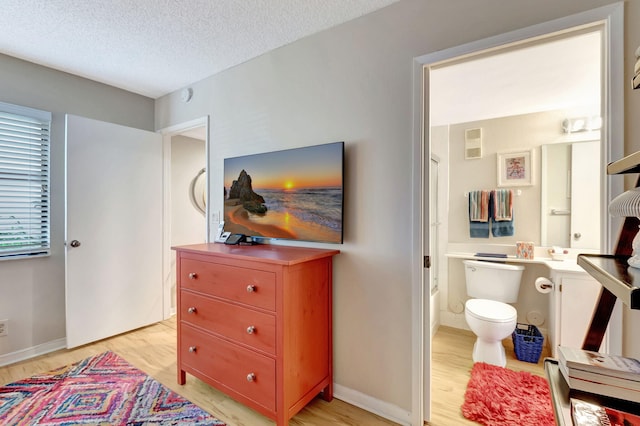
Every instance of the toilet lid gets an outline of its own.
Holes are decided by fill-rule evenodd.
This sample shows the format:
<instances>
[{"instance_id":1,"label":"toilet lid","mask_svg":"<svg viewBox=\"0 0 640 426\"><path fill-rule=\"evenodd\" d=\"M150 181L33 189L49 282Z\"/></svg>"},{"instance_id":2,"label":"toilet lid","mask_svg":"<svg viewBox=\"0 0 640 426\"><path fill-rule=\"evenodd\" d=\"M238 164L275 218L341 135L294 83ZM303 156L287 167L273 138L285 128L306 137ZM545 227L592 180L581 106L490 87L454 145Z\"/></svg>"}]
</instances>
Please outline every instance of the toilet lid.
<instances>
[{"instance_id":1,"label":"toilet lid","mask_svg":"<svg viewBox=\"0 0 640 426\"><path fill-rule=\"evenodd\" d=\"M468 313L469 314L479 319L492 322L507 322L512 321L517 318L517 312L514 307L505 303L484 299L470 299L466 302L465 307Z\"/></svg>"}]
</instances>

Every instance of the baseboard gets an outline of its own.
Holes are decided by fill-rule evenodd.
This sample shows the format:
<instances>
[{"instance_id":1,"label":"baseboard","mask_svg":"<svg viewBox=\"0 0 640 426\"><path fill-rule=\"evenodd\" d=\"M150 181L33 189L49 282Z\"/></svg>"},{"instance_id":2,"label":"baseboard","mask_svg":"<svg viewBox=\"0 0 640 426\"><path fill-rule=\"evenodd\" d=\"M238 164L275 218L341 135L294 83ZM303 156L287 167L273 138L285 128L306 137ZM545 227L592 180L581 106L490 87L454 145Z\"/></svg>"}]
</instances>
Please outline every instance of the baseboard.
<instances>
[{"instance_id":1,"label":"baseboard","mask_svg":"<svg viewBox=\"0 0 640 426\"><path fill-rule=\"evenodd\" d=\"M440 311L440 320L439 325L460 329L471 331L467 324L464 315L459 314L455 314L450 312ZM539 331L548 339L548 329L545 327L537 326Z\"/></svg>"},{"instance_id":2,"label":"baseboard","mask_svg":"<svg viewBox=\"0 0 640 426\"><path fill-rule=\"evenodd\" d=\"M18 351L2 355L0 355L0 367L49 353L54 351L66 348L66 338L62 338L38 345Z\"/></svg>"},{"instance_id":3,"label":"baseboard","mask_svg":"<svg viewBox=\"0 0 640 426\"><path fill-rule=\"evenodd\" d=\"M382 401L360 392L334 383L334 397L355 406L402 425L411 426L411 413L395 405Z\"/></svg>"},{"instance_id":4,"label":"baseboard","mask_svg":"<svg viewBox=\"0 0 640 426\"><path fill-rule=\"evenodd\" d=\"M440 313L440 325L454 328L470 330L467 324L463 313L461 314L457 314L443 309Z\"/></svg>"},{"instance_id":5,"label":"baseboard","mask_svg":"<svg viewBox=\"0 0 640 426\"><path fill-rule=\"evenodd\" d=\"M438 322L433 322L431 325L430 331L431 335L431 339L434 336L438 329L441 324Z\"/></svg>"}]
</instances>

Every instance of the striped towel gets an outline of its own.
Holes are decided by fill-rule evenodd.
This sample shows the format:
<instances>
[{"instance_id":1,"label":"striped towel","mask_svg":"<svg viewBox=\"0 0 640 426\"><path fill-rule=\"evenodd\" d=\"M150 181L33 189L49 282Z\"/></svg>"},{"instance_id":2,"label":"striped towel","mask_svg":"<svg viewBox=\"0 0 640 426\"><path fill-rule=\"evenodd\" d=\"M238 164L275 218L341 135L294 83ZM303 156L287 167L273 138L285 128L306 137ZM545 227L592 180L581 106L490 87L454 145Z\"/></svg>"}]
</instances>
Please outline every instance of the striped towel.
<instances>
[{"instance_id":1,"label":"striped towel","mask_svg":"<svg viewBox=\"0 0 640 426\"><path fill-rule=\"evenodd\" d=\"M490 226L489 220L490 214L489 210L490 204L490 191L483 190L469 191L469 222L470 238L489 238Z\"/></svg>"},{"instance_id":2,"label":"striped towel","mask_svg":"<svg viewBox=\"0 0 640 426\"><path fill-rule=\"evenodd\" d=\"M513 191L509 189L499 189L493 191L492 197L493 201L493 217L494 221L511 221L513 218Z\"/></svg>"},{"instance_id":3,"label":"striped towel","mask_svg":"<svg viewBox=\"0 0 640 426\"><path fill-rule=\"evenodd\" d=\"M473 222L489 222L489 200L490 192L486 190L479 190L475 191L469 191L469 220Z\"/></svg>"}]
</instances>

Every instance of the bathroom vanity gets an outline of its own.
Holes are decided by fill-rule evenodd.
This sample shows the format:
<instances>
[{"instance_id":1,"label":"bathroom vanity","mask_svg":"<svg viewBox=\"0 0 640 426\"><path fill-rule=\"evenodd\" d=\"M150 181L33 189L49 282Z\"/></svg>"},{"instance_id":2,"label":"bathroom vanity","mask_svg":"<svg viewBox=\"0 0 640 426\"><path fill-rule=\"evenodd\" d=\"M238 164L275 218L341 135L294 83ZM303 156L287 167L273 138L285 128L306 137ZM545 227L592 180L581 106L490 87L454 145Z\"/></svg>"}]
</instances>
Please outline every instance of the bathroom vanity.
<instances>
[{"instance_id":1,"label":"bathroom vanity","mask_svg":"<svg viewBox=\"0 0 640 426\"><path fill-rule=\"evenodd\" d=\"M553 357L556 357L556 346L580 347L586 335L592 315L598 300L601 284L577 264L577 259L573 257L561 261L557 261L541 256L540 252L532 259L521 259L511 255L506 258L499 258L479 257L470 252L454 252L446 254L448 258L470 259L503 262L524 265L543 265L548 272L545 276L551 280L553 287L548 295L548 318L544 318L544 323L538 327L543 329ZM610 348L609 341L609 334L606 332L600 350L608 352ZM532 283L522 283L523 287ZM521 318L525 316L524 311Z\"/></svg>"}]
</instances>

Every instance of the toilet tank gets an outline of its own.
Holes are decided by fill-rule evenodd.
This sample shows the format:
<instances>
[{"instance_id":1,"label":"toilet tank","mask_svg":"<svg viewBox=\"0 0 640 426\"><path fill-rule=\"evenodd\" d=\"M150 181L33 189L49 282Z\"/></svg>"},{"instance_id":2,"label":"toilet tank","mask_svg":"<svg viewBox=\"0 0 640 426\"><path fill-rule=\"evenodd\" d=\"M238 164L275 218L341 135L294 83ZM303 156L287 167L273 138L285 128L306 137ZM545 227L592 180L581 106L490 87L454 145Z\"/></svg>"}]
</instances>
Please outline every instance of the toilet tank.
<instances>
[{"instance_id":1,"label":"toilet tank","mask_svg":"<svg viewBox=\"0 0 640 426\"><path fill-rule=\"evenodd\" d=\"M469 297L486 299L508 303L513 303L517 302L522 274L525 266L485 261L469 260L464 260L467 294Z\"/></svg>"}]
</instances>

